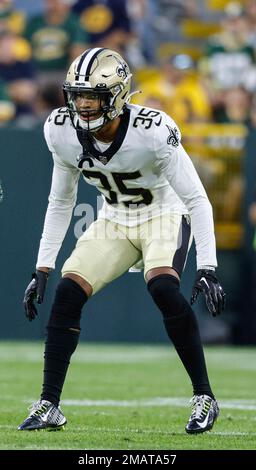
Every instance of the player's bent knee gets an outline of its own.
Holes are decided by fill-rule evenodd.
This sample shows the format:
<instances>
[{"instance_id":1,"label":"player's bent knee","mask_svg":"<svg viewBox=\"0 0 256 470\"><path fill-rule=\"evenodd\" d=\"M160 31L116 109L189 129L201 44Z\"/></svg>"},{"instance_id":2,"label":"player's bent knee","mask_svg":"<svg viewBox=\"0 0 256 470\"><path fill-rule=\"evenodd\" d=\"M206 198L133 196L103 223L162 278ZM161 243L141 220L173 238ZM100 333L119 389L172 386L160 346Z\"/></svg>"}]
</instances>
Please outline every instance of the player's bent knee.
<instances>
[{"instance_id":1,"label":"player's bent knee","mask_svg":"<svg viewBox=\"0 0 256 470\"><path fill-rule=\"evenodd\" d=\"M88 298L92 295L93 289L89 282L84 279L80 276L74 273L66 273L63 275L63 279L66 278L70 279L77 283L84 291L86 294Z\"/></svg>"},{"instance_id":2,"label":"player's bent knee","mask_svg":"<svg viewBox=\"0 0 256 470\"><path fill-rule=\"evenodd\" d=\"M163 274L167 274L171 275L175 277L179 280L179 276L175 269L165 266L167 267L159 267L150 269L146 274L145 279L146 277L147 282L148 282L155 277Z\"/></svg>"},{"instance_id":3,"label":"player's bent knee","mask_svg":"<svg viewBox=\"0 0 256 470\"><path fill-rule=\"evenodd\" d=\"M57 287L54 302L52 308L50 317L48 327L62 328L66 328L72 331L80 331L80 321L82 309L88 298L86 294L82 288L73 280L68 278L62 278Z\"/></svg>"},{"instance_id":4,"label":"player's bent knee","mask_svg":"<svg viewBox=\"0 0 256 470\"><path fill-rule=\"evenodd\" d=\"M148 290L152 297L154 301L161 311L164 317L176 316L181 314L184 310L185 299L179 290L179 280L172 275L168 274L162 274L157 276L156 276L150 280L147 285Z\"/></svg>"}]
</instances>

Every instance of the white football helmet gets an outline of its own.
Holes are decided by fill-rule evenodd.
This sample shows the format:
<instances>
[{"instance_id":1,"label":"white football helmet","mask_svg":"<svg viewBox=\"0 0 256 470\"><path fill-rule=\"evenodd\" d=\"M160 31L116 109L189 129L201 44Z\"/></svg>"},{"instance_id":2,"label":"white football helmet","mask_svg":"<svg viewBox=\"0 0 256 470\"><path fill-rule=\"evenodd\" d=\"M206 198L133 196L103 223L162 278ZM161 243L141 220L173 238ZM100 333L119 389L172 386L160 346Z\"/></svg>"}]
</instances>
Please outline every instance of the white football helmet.
<instances>
[{"instance_id":1,"label":"white football helmet","mask_svg":"<svg viewBox=\"0 0 256 470\"><path fill-rule=\"evenodd\" d=\"M129 102L130 96L131 79L132 75L128 65L118 53L112 50L104 48L93 48L87 50L72 62L67 74L66 80L63 85L63 90L67 108L68 108L73 126L77 129L83 129L94 132L102 127L109 121L114 119L121 114L125 104ZM101 103L100 108L101 115L93 109L82 111L82 119L76 104L76 99L82 92L90 93L99 98ZM93 115L98 116L93 120Z\"/></svg>"}]
</instances>

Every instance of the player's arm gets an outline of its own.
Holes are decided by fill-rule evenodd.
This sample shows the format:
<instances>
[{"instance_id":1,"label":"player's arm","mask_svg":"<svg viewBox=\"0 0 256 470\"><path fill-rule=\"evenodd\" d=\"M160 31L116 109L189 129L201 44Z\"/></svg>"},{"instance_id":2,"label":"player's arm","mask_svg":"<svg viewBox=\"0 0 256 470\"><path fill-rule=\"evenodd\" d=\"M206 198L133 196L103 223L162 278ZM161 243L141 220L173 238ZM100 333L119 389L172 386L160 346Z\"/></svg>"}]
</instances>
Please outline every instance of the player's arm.
<instances>
[{"instance_id":1,"label":"player's arm","mask_svg":"<svg viewBox=\"0 0 256 470\"><path fill-rule=\"evenodd\" d=\"M197 256L197 268L200 269L206 267L217 267L216 249L212 208L204 188L195 169L191 160L180 142L180 132L174 121L165 114L161 126L155 136L156 164L158 168L164 175L176 193L185 205L189 212L191 219L192 229L196 244Z\"/></svg>"},{"instance_id":2,"label":"player's arm","mask_svg":"<svg viewBox=\"0 0 256 470\"><path fill-rule=\"evenodd\" d=\"M45 218L43 231L39 249L38 257L36 265L37 269L43 271L49 271L49 269L54 269L57 256L69 226L71 220L73 208L76 202L78 181L80 173L78 169L63 161L60 154L55 149L54 143L60 137L56 133L56 119L54 116L55 110L52 114L46 121L44 127L44 136L49 150L52 154L54 164L53 169L52 180L48 205Z\"/></svg>"},{"instance_id":3,"label":"player's arm","mask_svg":"<svg viewBox=\"0 0 256 470\"><path fill-rule=\"evenodd\" d=\"M204 188L194 167L189 157L180 143L179 146L166 161L164 172L167 179L188 210L191 218L192 231L195 239L197 254L197 268L200 269L207 267L217 267L216 250L216 245L215 240L212 207Z\"/></svg>"},{"instance_id":4,"label":"player's arm","mask_svg":"<svg viewBox=\"0 0 256 470\"><path fill-rule=\"evenodd\" d=\"M43 303L44 294L48 277L48 273L50 269L54 269L57 256L71 221L73 209L76 201L79 173L76 169L72 169L66 166L61 162L59 156L53 154L54 164L51 189L49 197L49 201L46 213L41 241L40 244L36 266L36 272L32 274L32 279L25 292L24 301L24 306L27 317L31 320L34 319L37 313L34 303L35 299L39 303Z\"/></svg>"},{"instance_id":5,"label":"player's arm","mask_svg":"<svg viewBox=\"0 0 256 470\"><path fill-rule=\"evenodd\" d=\"M197 276L192 297L192 304L196 299L199 291L203 291L206 296L207 306L213 315L220 313L224 306L224 301L225 297L222 289L214 273L217 264L213 217L212 208L204 188L196 171L188 155L179 140L180 134L178 128L171 119L170 122L164 123L166 130L162 128L161 141L158 145L157 153L158 157L157 163L159 167L172 187L188 209L191 220L192 232L195 238L197 257Z\"/></svg>"},{"instance_id":6,"label":"player's arm","mask_svg":"<svg viewBox=\"0 0 256 470\"><path fill-rule=\"evenodd\" d=\"M52 178L52 182L48 205L45 218L43 231L39 249L37 262L36 265L37 269L44 268L54 269L57 256L71 221L73 209L76 202L77 190L79 175L80 174L76 169L72 169L66 166L61 162L59 157L55 154L53 155L54 161L54 165Z\"/></svg>"},{"instance_id":7,"label":"player's arm","mask_svg":"<svg viewBox=\"0 0 256 470\"><path fill-rule=\"evenodd\" d=\"M45 136L48 147L52 153L54 163L51 187L42 236L40 244L36 266L36 272L32 274L32 279L25 292L23 303L26 315L30 321L34 319L37 313L34 303L35 299L39 303L43 303L44 294L48 277L48 273L50 269L54 269L57 256L71 221L73 209L76 201L77 193L78 181L80 173L76 168L66 165L56 153L51 143L49 124L48 120L45 126Z\"/></svg>"}]
</instances>

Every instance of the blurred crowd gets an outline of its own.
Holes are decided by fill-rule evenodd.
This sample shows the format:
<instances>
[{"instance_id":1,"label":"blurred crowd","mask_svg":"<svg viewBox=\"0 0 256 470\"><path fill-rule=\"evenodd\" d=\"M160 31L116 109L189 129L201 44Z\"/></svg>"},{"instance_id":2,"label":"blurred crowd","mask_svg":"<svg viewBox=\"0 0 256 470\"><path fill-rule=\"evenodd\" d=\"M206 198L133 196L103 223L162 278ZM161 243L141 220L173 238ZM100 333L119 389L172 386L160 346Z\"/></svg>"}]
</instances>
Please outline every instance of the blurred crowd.
<instances>
[{"instance_id":1,"label":"blurred crowd","mask_svg":"<svg viewBox=\"0 0 256 470\"><path fill-rule=\"evenodd\" d=\"M134 57L141 52L137 44L138 38L135 32L136 28L136 16L144 15L140 9L145 7L144 2L128 2L117 0L100 1L86 0L46 0L38 3L38 12L32 6L30 1L18 2L10 0L0 0L0 121L2 125L14 121L24 126L29 126L38 121L44 120L49 111L63 104L61 86L70 62L87 48L102 45L123 52L129 49L134 49L130 53L139 64L140 60L145 63L143 57ZM17 3L21 4L22 8L17 9Z\"/></svg>"},{"instance_id":2,"label":"blurred crowd","mask_svg":"<svg viewBox=\"0 0 256 470\"><path fill-rule=\"evenodd\" d=\"M256 0L245 0L241 2L228 2L224 0L56 0L42 0L35 3L29 0L0 0L0 126L13 121L27 127L43 120L50 110L63 104L61 86L70 62L86 48L97 46L109 47L120 52L130 64L134 75L134 87L142 92L132 102L160 108L168 112L180 124L190 122L240 122L246 125L256 124L256 103L254 97L256 89Z\"/></svg>"}]
</instances>

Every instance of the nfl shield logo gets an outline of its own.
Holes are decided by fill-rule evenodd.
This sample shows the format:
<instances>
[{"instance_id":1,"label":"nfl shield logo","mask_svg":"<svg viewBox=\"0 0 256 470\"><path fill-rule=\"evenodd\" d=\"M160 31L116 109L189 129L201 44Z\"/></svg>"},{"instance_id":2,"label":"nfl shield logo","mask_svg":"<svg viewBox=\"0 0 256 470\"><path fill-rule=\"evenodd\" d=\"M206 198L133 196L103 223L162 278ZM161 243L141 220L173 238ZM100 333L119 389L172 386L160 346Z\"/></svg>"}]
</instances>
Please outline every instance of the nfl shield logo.
<instances>
[{"instance_id":1,"label":"nfl shield logo","mask_svg":"<svg viewBox=\"0 0 256 470\"><path fill-rule=\"evenodd\" d=\"M100 162L104 165L106 165L108 162L108 160L106 156L102 155L101 154L98 158Z\"/></svg>"}]
</instances>

